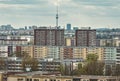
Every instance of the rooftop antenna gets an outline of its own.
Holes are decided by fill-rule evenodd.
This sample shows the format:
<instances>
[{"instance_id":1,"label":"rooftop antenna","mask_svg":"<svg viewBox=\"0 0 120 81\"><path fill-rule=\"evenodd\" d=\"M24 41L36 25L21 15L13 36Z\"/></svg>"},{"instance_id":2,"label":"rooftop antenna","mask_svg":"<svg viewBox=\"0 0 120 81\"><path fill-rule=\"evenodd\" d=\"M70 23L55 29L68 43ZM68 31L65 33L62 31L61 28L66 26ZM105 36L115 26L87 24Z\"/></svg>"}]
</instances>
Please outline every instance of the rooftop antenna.
<instances>
[{"instance_id":1,"label":"rooftop antenna","mask_svg":"<svg viewBox=\"0 0 120 81\"><path fill-rule=\"evenodd\" d=\"M58 27L58 21L59 17L58 8L58 0L57 0L56 11L56 27Z\"/></svg>"}]
</instances>

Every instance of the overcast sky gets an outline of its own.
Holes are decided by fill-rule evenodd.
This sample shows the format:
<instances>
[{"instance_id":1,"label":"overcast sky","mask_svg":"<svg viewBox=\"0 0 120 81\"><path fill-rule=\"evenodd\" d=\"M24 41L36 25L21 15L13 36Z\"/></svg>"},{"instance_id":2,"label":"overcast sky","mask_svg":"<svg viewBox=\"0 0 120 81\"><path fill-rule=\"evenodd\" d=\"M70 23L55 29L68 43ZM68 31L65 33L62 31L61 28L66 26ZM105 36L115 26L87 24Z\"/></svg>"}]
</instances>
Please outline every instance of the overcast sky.
<instances>
[{"instance_id":1,"label":"overcast sky","mask_svg":"<svg viewBox=\"0 0 120 81\"><path fill-rule=\"evenodd\" d=\"M66 26L67 23L71 23L73 27L74 26L78 26L81 27L85 26L96 27L120 27L120 0L59 0L59 25L62 26ZM40 26L55 26L55 21L56 21L55 17L56 13L56 5L57 0L0 0L0 25L6 24L10 24L14 26L15 27L21 27L33 25Z\"/></svg>"}]
</instances>

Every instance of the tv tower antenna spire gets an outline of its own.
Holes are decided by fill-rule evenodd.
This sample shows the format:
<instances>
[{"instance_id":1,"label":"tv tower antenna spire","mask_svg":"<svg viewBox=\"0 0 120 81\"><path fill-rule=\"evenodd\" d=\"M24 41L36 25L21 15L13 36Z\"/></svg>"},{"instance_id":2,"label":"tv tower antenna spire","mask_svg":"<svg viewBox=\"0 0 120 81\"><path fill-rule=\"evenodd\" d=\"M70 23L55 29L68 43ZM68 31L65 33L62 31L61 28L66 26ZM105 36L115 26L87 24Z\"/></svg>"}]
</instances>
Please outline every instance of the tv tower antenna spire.
<instances>
[{"instance_id":1,"label":"tv tower antenna spire","mask_svg":"<svg viewBox=\"0 0 120 81\"><path fill-rule=\"evenodd\" d=\"M56 11L56 27L58 27L58 24L59 20L58 22L59 17L58 8L58 0L57 0Z\"/></svg>"}]
</instances>

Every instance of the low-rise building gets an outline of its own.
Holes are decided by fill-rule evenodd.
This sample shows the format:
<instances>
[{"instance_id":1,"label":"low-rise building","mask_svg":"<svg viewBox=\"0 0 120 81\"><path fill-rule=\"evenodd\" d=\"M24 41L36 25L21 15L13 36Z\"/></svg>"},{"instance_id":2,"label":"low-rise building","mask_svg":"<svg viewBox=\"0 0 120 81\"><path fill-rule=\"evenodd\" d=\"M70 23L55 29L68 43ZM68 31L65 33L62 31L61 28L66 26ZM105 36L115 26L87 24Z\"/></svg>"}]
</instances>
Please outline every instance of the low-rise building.
<instances>
[{"instance_id":1,"label":"low-rise building","mask_svg":"<svg viewBox=\"0 0 120 81\"><path fill-rule=\"evenodd\" d=\"M48 75L34 75L28 74L24 75L20 74L22 75L11 75L8 77L8 81L119 81L120 79L120 77L112 76L97 76L91 75L77 76L62 76Z\"/></svg>"},{"instance_id":2,"label":"low-rise building","mask_svg":"<svg viewBox=\"0 0 120 81\"><path fill-rule=\"evenodd\" d=\"M33 45L34 39L33 41L33 36L27 35L0 35L0 44L3 45L29 45L29 44Z\"/></svg>"},{"instance_id":3,"label":"low-rise building","mask_svg":"<svg viewBox=\"0 0 120 81\"><path fill-rule=\"evenodd\" d=\"M39 64L38 65L38 70L37 71L45 72L50 73L54 73L52 72L56 73L57 72L58 74L59 70L59 69L61 62L60 60L54 60L49 58L47 59L42 60L38 59ZM9 72L24 72L22 65L22 59L21 58L13 57L9 57L7 60L7 67L6 71Z\"/></svg>"}]
</instances>

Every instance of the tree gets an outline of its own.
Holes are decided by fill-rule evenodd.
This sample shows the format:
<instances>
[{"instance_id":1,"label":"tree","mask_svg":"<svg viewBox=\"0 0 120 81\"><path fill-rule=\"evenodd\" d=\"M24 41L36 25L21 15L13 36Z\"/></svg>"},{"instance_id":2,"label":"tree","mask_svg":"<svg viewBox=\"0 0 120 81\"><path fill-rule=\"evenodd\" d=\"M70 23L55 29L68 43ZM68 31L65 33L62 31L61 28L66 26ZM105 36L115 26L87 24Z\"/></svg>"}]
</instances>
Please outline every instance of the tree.
<instances>
[{"instance_id":1,"label":"tree","mask_svg":"<svg viewBox=\"0 0 120 81\"><path fill-rule=\"evenodd\" d=\"M83 66L81 70L81 74L90 75L103 75L104 65L104 63L100 61L98 61L98 56L95 54L88 54L87 57L85 65Z\"/></svg>"},{"instance_id":2,"label":"tree","mask_svg":"<svg viewBox=\"0 0 120 81\"><path fill-rule=\"evenodd\" d=\"M79 75L81 73L77 70L79 69L75 69L71 71L71 75Z\"/></svg>"},{"instance_id":3,"label":"tree","mask_svg":"<svg viewBox=\"0 0 120 81\"><path fill-rule=\"evenodd\" d=\"M112 65L105 65L105 75L110 76L112 75Z\"/></svg>"},{"instance_id":4,"label":"tree","mask_svg":"<svg viewBox=\"0 0 120 81\"><path fill-rule=\"evenodd\" d=\"M4 70L6 68L5 61L3 58L0 58L0 70Z\"/></svg>"},{"instance_id":5,"label":"tree","mask_svg":"<svg viewBox=\"0 0 120 81\"><path fill-rule=\"evenodd\" d=\"M68 66L66 62L65 65L65 75L70 75L70 67L69 64Z\"/></svg>"},{"instance_id":6,"label":"tree","mask_svg":"<svg viewBox=\"0 0 120 81\"><path fill-rule=\"evenodd\" d=\"M65 69L63 65L64 64L60 64L59 71L61 74L61 75L65 75Z\"/></svg>"},{"instance_id":7,"label":"tree","mask_svg":"<svg viewBox=\"0 0 120 81\"><path fill-rule=\"evenodd\" d=\"M33 58L32 57L31 64L32 71L37 71L38 69L38 65L39 63L37 59Z\"/></svg>"},{"instance_id":8,"label":"tree","mask_svg":"<svg viewBox=\"0 0 120 81\"><path fill-rule=\"evenodd\" d=\"M32 58L28 56L29 57L24 57L22 61L22 66L24 71L26 71L26 68L30 68L31 71L37 71L38 69L38 65L39 63L37 59L33 58Z\"/></svg>"},{"instance_id":9,"label":"tree","mask_svg":"<svg viewBox=\"0 0 120 81\"><path fill-rule=\"evenodd\" d=\"M80 70L82 68L82 64L80 63L78 63L78 69Z\"/></svg>"},{"instance_id":10,"label":"tree","mask_svg":"<svg viewBox=\"0 0 120 81\"><path fill-rule=\"evenodd\" d=\"M78 67L71 72L72 75L81 75L83 71L82 64L80 63L78 63Z\"/></svg>"},{"instance_id":11,"label":"tree","mask_svg":"<svg viewBox=\"0 0 120 81\"><path fill-rule=\"evenodd\" d=\"M96 61L98 60L98 56L95 54L88 54L87 57L87 62Z\"/></svg>"},{"instance_id":12,"label":"tree","mask_svg":"<svg viewBox=\"0 0 120 81\"><path fill-rule=\"evenodd\" d=\"M115 68L116 66L115 70L115 74L113 75L118 76L120 76L120 64L116 64Z\"/></svg>"},{"instance_id":13,"label":"tree","mask_svg":"<svg viewBox=\"0 0 120 81\"><path fill-rule=\"evenodd\" d=\"M27 57L28 55L29 54L24 51L20 52L22 51L17 51L13 53L13 56L20 57Z\"/></svg>"},{"instance_id":14,"label":"tree","mask_svg":"<svg viewBox=\"0 0 120 81\"><path fill-rule=\"evenodd\" d=\"M88 75L103 75L104 63L102 62L97 61L99 62L97 62L93 61L91 62L90 62L83 66L83 72L84 70L83 74Z\"/></svg>"},{"instance_id":15,"label":"tree","mask_svg":"<svg viewBox=\"0 0 120 81\"><path fill-rule=\"evenodd\" d=\"M62 75L70 75L71 73L70 66L65 63L65 65L61 64L60 63L59 71L61 74Z\"/></svg>"}]
</instances>

